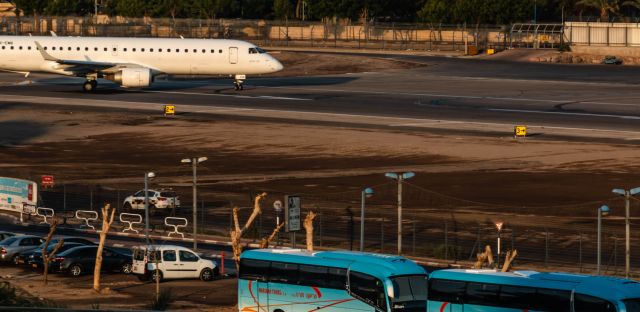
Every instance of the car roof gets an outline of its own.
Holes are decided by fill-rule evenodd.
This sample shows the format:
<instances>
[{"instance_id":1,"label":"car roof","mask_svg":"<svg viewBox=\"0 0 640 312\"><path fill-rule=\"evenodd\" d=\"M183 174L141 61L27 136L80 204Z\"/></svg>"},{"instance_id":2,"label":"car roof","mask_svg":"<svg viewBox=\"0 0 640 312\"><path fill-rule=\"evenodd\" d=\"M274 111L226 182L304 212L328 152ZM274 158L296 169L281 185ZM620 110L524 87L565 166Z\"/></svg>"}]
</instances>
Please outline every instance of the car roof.
<instances>
[{"instance_id":1,"label":"car roof","mask_svg":"<svg viewBox=\"0 0 640 312\"><path fill-rule=\"evenodd\" d=\"M133 246L132 249L147 249L147 247L151 247L149 249L153 250L160 249L160 250L167 249L173 249L184 250L193 252L192 250L186 247L176 245L164 244L151 244L149 245L141 245Z\"/></svg>"}]
</instances>

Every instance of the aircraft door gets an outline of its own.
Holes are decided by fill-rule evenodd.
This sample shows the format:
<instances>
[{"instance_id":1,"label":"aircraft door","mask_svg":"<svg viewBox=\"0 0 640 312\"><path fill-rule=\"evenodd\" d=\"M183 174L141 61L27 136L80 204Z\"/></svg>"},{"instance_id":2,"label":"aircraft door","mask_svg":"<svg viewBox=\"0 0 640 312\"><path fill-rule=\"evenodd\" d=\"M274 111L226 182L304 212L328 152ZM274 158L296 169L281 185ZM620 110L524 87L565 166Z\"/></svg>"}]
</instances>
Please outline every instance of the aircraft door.
<instances>
[{"instance_id":1,"label":"aircraft door","mask_svg":"<svg viewBox=\"0 0 640 312\"><path fill-rule=\"evenodd\" d=\"M229 58L230 64L237 64L238 62L238 48L236 47L230 47L229 50Z\"/></svg>"}]
</instances>

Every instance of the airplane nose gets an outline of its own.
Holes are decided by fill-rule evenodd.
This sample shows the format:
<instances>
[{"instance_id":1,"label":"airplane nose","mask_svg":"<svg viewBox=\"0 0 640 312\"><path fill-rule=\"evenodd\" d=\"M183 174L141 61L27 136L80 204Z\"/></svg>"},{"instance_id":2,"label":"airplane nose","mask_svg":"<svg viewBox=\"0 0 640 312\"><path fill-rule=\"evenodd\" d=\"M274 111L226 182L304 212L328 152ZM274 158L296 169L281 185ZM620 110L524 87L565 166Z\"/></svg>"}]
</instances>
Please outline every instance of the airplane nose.
<instances>
[{"instance_id":1,"label":"airplane nose","mask_svg":"<svg viewBox=\"0 0 640 312\"><path fill-rule=\"evenodd\" d=\"M284 66L277 60L274 58L272 62L272 70L273 68L274 72L278 72L282 70L283 70Z\"/></svg>"}]
</instances>

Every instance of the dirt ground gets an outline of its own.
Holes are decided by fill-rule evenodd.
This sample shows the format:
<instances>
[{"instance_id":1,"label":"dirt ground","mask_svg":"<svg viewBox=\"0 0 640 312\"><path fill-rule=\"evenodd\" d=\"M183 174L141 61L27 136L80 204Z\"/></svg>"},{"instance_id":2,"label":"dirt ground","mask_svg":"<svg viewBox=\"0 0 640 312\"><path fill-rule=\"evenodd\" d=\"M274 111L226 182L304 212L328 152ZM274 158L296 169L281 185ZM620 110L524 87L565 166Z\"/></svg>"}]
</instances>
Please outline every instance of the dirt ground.
<instances>
[{"instance_id":1,"label":"dirt ground","mask_svg":"<svg viewBox=\"0 0 640 312\"><path fill-rule=\"evenodd\" d=\"M146 310L150 309L150 303L155 295L155 284L146 282L140 282L135 276L111 273L104 273L102 280L103 293L99 294L92 290L93 280L93 275L87 275L75 278L62 274L49 274L49 285L44 285L42 273L25 267L0 266L0 281L5 281L18 288L38 298L45 298L63 307L82 309L105 309ZM161 284L161 290L170 290L173 300L168 309L178 311L213 311L227 312L236 311L236 279L224 279L210 282L191 280L166 281Z\"/></svg>"}]
</instances>

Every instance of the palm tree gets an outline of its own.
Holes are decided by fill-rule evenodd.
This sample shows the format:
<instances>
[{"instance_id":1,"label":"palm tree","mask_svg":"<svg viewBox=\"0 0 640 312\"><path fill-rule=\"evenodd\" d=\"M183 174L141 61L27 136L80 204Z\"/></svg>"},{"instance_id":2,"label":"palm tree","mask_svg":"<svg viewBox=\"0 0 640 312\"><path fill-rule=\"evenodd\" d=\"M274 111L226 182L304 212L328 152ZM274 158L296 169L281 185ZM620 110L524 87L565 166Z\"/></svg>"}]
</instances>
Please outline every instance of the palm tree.
<instances>
[{"instance_id":1,"label":"palm tree","mask_svg":"<svg viewBox=\"0 0 640 312\"><path fill-rule=\"evenodd\" d=\"M600 16L602 21L609 21L609 14L618 14L620 8L618 0L581 0L576 3L577 5L596 9L600 12ZM632 2L636 2L639 0L635 0Z\"/></svg>"},{"instance_id":2,"label":"palm tree","mask_svg":"<svg viewBox=\"0 0 640 312\"><path fill-rule=\"evenodd\" d=\"M629 6L633 7L637 9L640 9L640 0L627 0L622 3L622 6Z\"/></svg>"}]
</instances>

